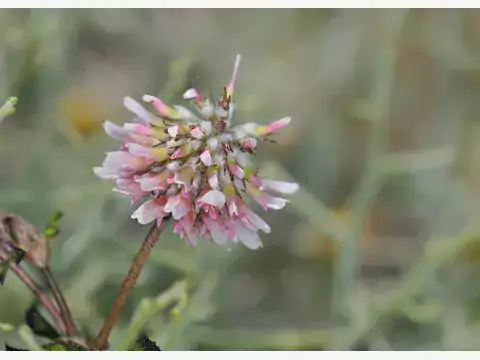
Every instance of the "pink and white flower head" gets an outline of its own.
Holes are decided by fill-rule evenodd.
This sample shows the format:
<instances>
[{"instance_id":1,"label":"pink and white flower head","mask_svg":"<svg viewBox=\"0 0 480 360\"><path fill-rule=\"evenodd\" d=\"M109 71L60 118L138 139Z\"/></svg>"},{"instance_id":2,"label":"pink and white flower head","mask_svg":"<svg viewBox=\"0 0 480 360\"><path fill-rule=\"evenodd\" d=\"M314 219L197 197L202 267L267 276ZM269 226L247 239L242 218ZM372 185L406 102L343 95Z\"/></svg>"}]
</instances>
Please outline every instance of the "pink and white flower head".
<instances>
[{"instance_id":1,"label":"pink and white flower head","mask_svg":"<svg viewBox=\"0 0 480 360\"><path fill-rule=\"evenodd\" d=\"M199 237L221 244L240 241L249 248L256 249L262 245L258 231L269 232L271 227L248 207L246 201L249 197L264 209L282 209L288 201L276 195L294 193L298 188L298 184L260 178L257 171L250 163L248 154L253 154L260 142L277 130L289 124L291 119L287 117L266 125L251 123L230 127L234 112L232 99L240 58L238 54L230 82L225 87L221 98L216 101L201 96L196 89L188 89L183 96L191 104L191 109L183 106L169 106L154 96L144 94L143 101L150 103L158 114L154 115L130 97L124 99L124 106L134 114L133 122L119 126L107 120L103 125L108 135L124 143L119 150L107 153L103 165L93 169L98 177L115 180L115 191L129 196L133 203L144 201L131 216L143 225L155 221L160 225L164 219L171 217L174 231L193 246Z\"/></svg>"}]
</instances>

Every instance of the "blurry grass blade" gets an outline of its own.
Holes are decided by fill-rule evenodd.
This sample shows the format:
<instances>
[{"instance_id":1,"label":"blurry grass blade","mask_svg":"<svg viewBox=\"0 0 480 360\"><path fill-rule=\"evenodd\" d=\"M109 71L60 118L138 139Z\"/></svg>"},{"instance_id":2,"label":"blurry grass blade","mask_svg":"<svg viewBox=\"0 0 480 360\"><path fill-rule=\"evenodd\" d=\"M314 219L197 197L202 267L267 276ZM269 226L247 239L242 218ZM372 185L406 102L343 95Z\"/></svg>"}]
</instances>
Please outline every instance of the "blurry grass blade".
<instances>
[{"instance_id":1,"label":"blurry grass blade","mask_svg":"<svg viewBox=\"0 0 480 360\"><path fill-rule=\"evenodd\" d=\"M447 263L454 260L463 249L465 247L480 240L479 236L473 236L469 229L456 238L441 241L437 240L431 240L426 245L426 253L424 258L418 261L416 265L412 267L401 283L392 294L387 297L384 301L369 312L367 321L353 327L350 333L344 334L340 348L349 348L363 339L373 331L381 322L386 317L393 312L397 311L421 290L424 285L436 272L441 267Z\"/></svg>"},{"instance_id":2,"label":"blurry grass blade","mask_svg":"<svg viewBox=\"0 0 480 360\"><path fill-rule=\"evenodd\" d=\"M326 329L311 329L307 330L297 329L254 330L238 329L215 329L208 326L198 325L192 325L187 329L186 336L192 344L204 344L208 346L223 349L236 349L263 350L267 349L272 350L295 350L310 349L323 350L328 347L331 341L331 331Z\"/></svg>"},{"instance_id":3,"label":"blurry grass blade","mask_svg":"<svg viewBox=\"0 0 480 360\"><path fill-rule=\"evenodd\" d=\"M26 344L28 349L34 351L42 350L41 349L41 348L38 344L32 331L27 325L21 325L19 329L19 335L22 341Z\"/></svg>"},{"instance_id":4,"label":"blurry grass blade","mask_svg":"<svg viewBox=\"0 0 480 360\"><path fill-rule=\"evenodd\" d=\"M300 214L306 218L312 227L318 234L331 236L336 242L343 238L343 230L344 224L339 222L337 216L315 196L311 193L307 191L305 186L301 185L298 191L291 196L290 202L292 206ZM291 178L290 174L279 164L275 162L266 162L261 166L264 177L270 177Z\"/></svg>"},{"instance_id":5,"label":"blurry grass blade","mask_svg":"<svg viewBox=\"0 0 480 360\"><path fill-rule=\"evenodd\" d=\"M132 351L161 351L161 349L156 343L149 339L147 335L146 334L142 332L139 336L134 345L127 350Z\"/></svg>"},{"instance_id":6,"label":"blurry grass blade","mask_svg":"<svg viewBox=\"0 0 480 360\"><path fill-rule=\"evenodd\" d=\"M213 291L214 291L218 282L218 273L209 273L199 285L198 289L185 305L181 312L175 314L175 316L170 323L165 331L166 336L163 344L165 349L172 350L176 350L185 348L189 346L188 339L185 338L185 330L194 323L205 321L211 317L215 311L215 307L211 300Z\"/></svg>"},{"instance_id":7,"label":"blurry grass blade","mask_svg":"<svg viewBox=\"0 0 480 360\"><path fill-rule=\"evenodd\" d=\"M440 147L442 148L417 152L394 154L387 154L382 156L379 166L380 166L383 173L387 175L392 175L433 169L451 164L454 158L454 149L451 147Z\"/></svg>"},{"instance_id":8,"label":"blurry grass blade","mask_svg":"<svg viewBox=\"0 0 480 360\"><path fill-rule=\"evenodd\" d=\"M7 116L12 115L15 111L15 106L18 100L16 97L12 97L8 98L4 105L0 108L0 122L2 122Z\"/></svg>"},{"instance_id":9,"label":"blurry grass blade","mask_svg":"<svg viewBox=\"0 0 480 360\"><path fill-rule=\"evenodd\" d=\"M123 341L118 350L126 350L131 347L135 340L139 336L150 319L156 314L164 309L169 304L173 301L177 301L186 295L187 289L187 283L183 281L177 283L161 294L155 299L144 299L141 301L134 314L131 322L125 333Z\"/></svg>"},{"instance_id":10,"label":"blurry grass blade","mask_svg":"<svg viewBox=\"0 0 480 360\"><path fill-rule=\"evenodd\" d=\"M4 323L0 322L0 332L11 332L15 330L15 327L13 325L6 323Z\"/></svg>"},{"instance_id":11,"label":"blurry grass blade","mask_svg":"<svg viewBox=\"0 0 480 360\"><path fill-rule=\"evenodd\" d=\"M60 334L56 330L40 313L38 309L37 305L33 305L26 313L26 323L32 330L34 334L38 336L45 337L52 340L59 338Z\"/></svg>"}]
</instances>

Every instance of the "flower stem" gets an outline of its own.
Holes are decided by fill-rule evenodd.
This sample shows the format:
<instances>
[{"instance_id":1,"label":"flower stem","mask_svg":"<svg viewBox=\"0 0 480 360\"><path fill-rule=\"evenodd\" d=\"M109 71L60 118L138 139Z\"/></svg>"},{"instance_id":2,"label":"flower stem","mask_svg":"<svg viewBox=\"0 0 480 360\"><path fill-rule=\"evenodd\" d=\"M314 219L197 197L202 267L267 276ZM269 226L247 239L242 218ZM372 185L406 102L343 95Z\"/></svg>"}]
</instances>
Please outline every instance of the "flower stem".
<instances>
[{"instance_id":1,"label":"flower stem","mask_svg":"<svg viewBox=\"0 0 480 360\"><path fill-rule=\"evenodd\" d=\"M44 269L41 270L47 283L51 290L55 300L60 310L61 315L65 324L67 333L70 336L76 336L77 332L71 312L61 291L51 271L49 265Z\"/></svg>"},{"instance_id":2,"label":"flower stem","mask_svg":"<svg viewBox=\"0 0 480 360\"><path fill-rule=\"evenodd\" d=\"M112 305L101 329L96 339L94 348L98 350L104 350L107 348L108 338L117 321L119 315L124 306L127 297L136 283L144 264L155 245L158 240L158 238L163 229L163 225L159 227L156 223L155 223L150 230L144 240L140 248L132 262L129 270L121 285L120 290ZM164 218L163 224L166 222Z\"/></svg>"},{"instance_id":3,"label":"flower stem","mask_svg":"<svg viewBox=\"0 0 480 360\"><path fill-rule=\"evenodd\" d=\"M47 295L43 292L35 281L31 277L26 271L16 264L12 264L11 269L19 278L32 292L36 298L39 302L51 316L59 332L63 334L67 334L67 328L65 323L57 308Z\"/></svg>"}]
</instances>

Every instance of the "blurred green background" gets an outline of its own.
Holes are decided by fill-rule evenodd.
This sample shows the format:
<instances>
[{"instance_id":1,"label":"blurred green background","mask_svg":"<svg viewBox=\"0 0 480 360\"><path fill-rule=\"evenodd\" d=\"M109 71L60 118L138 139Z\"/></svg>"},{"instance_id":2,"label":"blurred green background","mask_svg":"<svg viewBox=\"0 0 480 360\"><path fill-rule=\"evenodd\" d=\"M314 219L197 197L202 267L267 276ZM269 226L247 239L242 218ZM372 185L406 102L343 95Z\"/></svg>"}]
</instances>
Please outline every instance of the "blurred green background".
<instances>
[{"instance_id":1,"label":"blurred green background","mask_svg":"<svg viewBox=\"0 0 480 360\"><path fill-rule=\"evenodd\" d=\"M65 212L59 236L51 241L52 266L78 323L95 335L147 230L129 218L132 210L127 199L112 192L113 183L95 178L91 168L102 163L105 152L119 145L104 134L100 123L106 119L119 123L131 120L121 102L127 94L139 100L146 92L178 104L184 91L192 86L218 95L230 76L236 53L243 56L236 93L237 123L252 121L266 123L290 115L294 121L277 136L278 144L263 144L257 160L263 175L300 182L301 189L283 211L261 214L272 226L272 234L263 235L264 247L256 252L235 245L230 250L203 242L193 250L168 230L162 236L136 286L110 343L121 349L144 323L152 338L166 349L281 349L292 350L351 349L463 349L480 350L480 246L478 223L480 188L480 16L479 10L355 10L345 9L271 10L143 9L132 10L46 10L0 10L0 99L18 95L17 111L0 125L0 209L15 212L42 229L55 209ZM33 297L11 273L0 291L0 322L20 325ZM181 308L170 312L164 297L181 298ZM16 333L0 334L0 343L19 344Z\"/></svg>"}]
</instances>

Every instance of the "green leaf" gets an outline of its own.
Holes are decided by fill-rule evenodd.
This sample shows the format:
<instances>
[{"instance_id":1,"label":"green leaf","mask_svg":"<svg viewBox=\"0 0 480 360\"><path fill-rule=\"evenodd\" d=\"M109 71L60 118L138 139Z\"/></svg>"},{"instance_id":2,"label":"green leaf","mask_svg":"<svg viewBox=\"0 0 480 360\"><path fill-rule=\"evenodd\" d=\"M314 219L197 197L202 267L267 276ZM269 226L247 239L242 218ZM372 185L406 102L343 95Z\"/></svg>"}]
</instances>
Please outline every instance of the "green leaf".
<instances>
[{"instance_id":1,"label":"green leaf","mask_svg":"<svg viewBox=\"0 0 480 360\"><path fill-rule=\"evenodd\" d=\"M57 341L59 342L53 342L46 345L42 346L42 349L46 351L87 351L88 349L78 344L71 342Z\"/></svg>"},{"instance_id":2,"label":"green leaf","mask_svg":"<svg viewBox=\"0 0 480 360\"><path fill-rule=\"evenodd\" d=\"M58 221L65 215L62 212L57 210L58 211L53 212L49 221L45 229L44 234L47 238L55 237L56 236L60 233L60 229L57 226Z\"/></svg>"},{"instance_id":3,"label":"green leaf","mask_svg":"<svg viewBox=\"0 0 480 360\"><path fill-rule=\"evenodd\" d=\"M2 107L0 109L0 122L6 117L14 113L15 111L15 104L17 103L18 99L19 98L13 97L9 97Z\"/></svg>"},{"instance_id":4,"label":"green leaf","mask_svg":"<svg viewBox=\"0 0 480 360\"><path fill-rule=\"evenodd\" d=\"M51 339L52 340L57 339L61 336L57 331L42 315L39 311L36 305L32 305L26 313L26 323L32 330L35 335Z\"/></svg>"},{"instance_id":5,"label":"green leaf","mask_svg":"<svg viewBox=\"0 0 480 360\"><path fill-rule=\"evenodd\" d=\"M21 349L9 346L6 342L5 345L5 350L8 351L29 351L25 349Z\"/></svg>"},{"instance_id":6,"label":"green leaf","mask_svg":"<svg viewBox=\"0 0 480 360\"><path fill-rule=\"evenodd\" d=\"M129 348L128 351L162 351L160 347L154 342L148 338L146 334L142 332L139 336L134 345Z\"/></svg>"}]
</instances>

